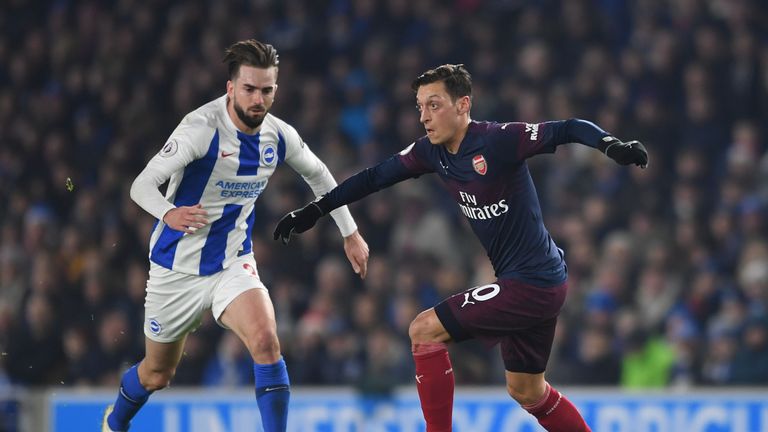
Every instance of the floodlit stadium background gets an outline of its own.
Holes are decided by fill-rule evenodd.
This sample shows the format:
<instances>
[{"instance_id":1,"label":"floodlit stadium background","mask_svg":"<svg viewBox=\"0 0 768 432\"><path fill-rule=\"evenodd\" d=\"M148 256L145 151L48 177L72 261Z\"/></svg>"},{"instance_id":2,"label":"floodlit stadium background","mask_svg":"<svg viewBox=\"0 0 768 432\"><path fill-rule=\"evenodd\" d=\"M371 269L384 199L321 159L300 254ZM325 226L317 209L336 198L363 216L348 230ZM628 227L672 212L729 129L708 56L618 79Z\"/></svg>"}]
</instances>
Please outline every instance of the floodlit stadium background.
<instances>
[{"instance_id":1,"label":"floodlit stadium background","mask_svg":"<svg viewBox=\"0 0 768 432\"><path fill-rule=\"evenodd\" d=\"M530 122L577 117L592 120L623 139L642 139L652 162L647 170L621 168L594 150L572 145L530 161L549 231L566 252L571 286L549 367L548 379L568 391L596 431L768 431L768 152L768 3L758 0L509 0L135 1L5 1L0 6L0 431L95 431L104 405L113 399L122 370L142 357L142 318L148 234L154 221L129 200L127 189L148 158L158 151L184 114L224 92L223 49L236 40L253 37L274 44L280 53L279 92L272 112L292 124L340 181L403 148L422 134L409 82L424 70L446 62L465 63L474 76L473 119ZM460 290L493 280L489 262L457 209L434 179L424 178L378 193L350 207L372 251L368 279L358 281L344 258L339 233L329 220L285 247L270 240L278 217L311 199L307 186L288 167L278 171L257 203L254 249L260 272L276 306L280 338L294 390L290 426L295 431L419 431L421 427L406 328L417 312ZM191 334L172 389L157 394L137 418L135 430L171 432L260 430L248 355L233 335L222 332L209 317ZM499 354L467 342L451 349L457 381L456 431L535 431L534 423L506 396Z\"/></svg>"}]
</instances>

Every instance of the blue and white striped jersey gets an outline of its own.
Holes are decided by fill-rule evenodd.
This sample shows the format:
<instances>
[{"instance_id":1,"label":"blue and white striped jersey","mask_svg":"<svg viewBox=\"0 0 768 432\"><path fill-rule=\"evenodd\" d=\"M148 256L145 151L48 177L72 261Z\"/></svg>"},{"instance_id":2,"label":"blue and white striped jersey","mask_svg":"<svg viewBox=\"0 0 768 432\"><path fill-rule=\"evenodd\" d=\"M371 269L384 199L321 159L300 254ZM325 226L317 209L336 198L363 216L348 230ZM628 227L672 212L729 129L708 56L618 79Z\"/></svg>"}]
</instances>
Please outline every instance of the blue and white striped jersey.
<instances>
[{"instance_id":1,"label":"blue and white striped jersey","mask_svg":"<svg viewBox=\"0 0 768 432\"><path fill-rule=\"evenodd\" d=\"M132 185L131 196L141 207L158 219L150 239L150 260L166 268L187 274L210 275L224 269L237 257L251 252L255 201L265 188L270 177L279 164L285 162L301 175L318 197L335 187L336 183L326 166L310 150L293 127L271 114L267 114L258 133L250 136L238 130L227 113L226 105L227 99L225 95L206 104L185 116L158 154L151 159ZM199 203L208 213L209 224L190 235L172 229L163 223L162 219L166 212L178 206L190 206ZM345 206L331 213L344 237L352 234L357 228L348 210ZM170 179L164 198L157 188Z\"/></svg>"}]
</instances>

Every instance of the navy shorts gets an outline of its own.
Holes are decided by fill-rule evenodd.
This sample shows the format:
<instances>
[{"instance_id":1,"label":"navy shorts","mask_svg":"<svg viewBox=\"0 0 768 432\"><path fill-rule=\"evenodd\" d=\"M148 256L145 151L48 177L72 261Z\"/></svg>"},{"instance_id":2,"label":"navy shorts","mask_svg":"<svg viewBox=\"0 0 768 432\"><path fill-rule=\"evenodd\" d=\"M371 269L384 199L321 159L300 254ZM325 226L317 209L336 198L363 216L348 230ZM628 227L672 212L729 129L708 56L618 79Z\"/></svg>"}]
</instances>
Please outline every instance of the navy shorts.
<instances>
[{"instance_id":1,"label":"navy shorts","mask_svg":"<svg viewBox=\"0 0 768 432\"><path fill-rule=\"evenodd\" d=\"M540 287L509 279L502 279L490 284L471 288L448 298L434 308L439 319L455 342L476 338L490 347L501 343L501 353L506 369L511 372L540 373L545 371L552 346L557 319L567 294L567 282L551 287Z\"/></svg>"}]
</instances>

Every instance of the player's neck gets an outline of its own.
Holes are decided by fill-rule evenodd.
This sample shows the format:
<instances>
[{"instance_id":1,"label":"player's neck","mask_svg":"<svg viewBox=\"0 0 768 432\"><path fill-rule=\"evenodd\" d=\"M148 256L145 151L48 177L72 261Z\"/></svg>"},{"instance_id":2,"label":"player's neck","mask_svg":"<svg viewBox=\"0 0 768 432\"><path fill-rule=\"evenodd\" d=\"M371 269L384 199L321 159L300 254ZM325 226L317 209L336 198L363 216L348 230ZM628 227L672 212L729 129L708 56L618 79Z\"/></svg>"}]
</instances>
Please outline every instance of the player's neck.
<instances>
[{"instance_id":1,"label":"player's neck","mask_svg":"<svg viewBox=\"0 0 768 432\"><path fill-rule=\"evenodd\" d=\"M469 123L472 121L468 117L466 122L461 129L457 132L456 136L449 141L444 144L445 149L451 154L457 154L460 148L460 146L468 130Z\"/></svg>"}]
</instances>

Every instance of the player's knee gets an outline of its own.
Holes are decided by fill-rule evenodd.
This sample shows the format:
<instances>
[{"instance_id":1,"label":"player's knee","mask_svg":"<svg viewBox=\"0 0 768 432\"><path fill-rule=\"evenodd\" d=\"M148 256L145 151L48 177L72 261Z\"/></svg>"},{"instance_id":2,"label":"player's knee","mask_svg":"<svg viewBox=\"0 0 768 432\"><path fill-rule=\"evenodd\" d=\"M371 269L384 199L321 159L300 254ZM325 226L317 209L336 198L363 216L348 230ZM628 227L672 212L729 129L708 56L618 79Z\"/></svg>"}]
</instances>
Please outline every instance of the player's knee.
<instances>
[{"instance_id":1,"label":"player's knee","mask_svg":"<svg viewBox=\"0 0 768 432\"><path fill-rule=\"evenodd\" d=\"M273 363L279 360L280 352L280 346L278 338L274 331L266 330L259 330L249 334L245 343L253 359L258 363L264 364L269 363Z\"/></svg>"},{"instance_id":2,"label":"player's knee","mask_svg":"<svg viewBox=\"0 0 768 432\"><path fill-rule=\"evenodd\" d=\"M539 386L525 385L521 385L521 383L511 382L508 381L506 386L508 394L521 405L529 405L534 404L540 401L542 397L542 392Z\"/></svg>"},{"instance_id":3,"label":"player's knee","mask_svg":"<svg viewBox=\"0 0 768 432\"><path fill-rule=\"evenodd\" d=\"M432 321L432 316L426 311L420 313L411 323L408 331L411 342L415 344L418 343L434 342L434 325Z\"/></svg>"},{"instance_id":4,"label":"player's knee","mask_svg":"<svg viewBox=\"0 0 768 432\"><path fill-rule=\"evenodd\" d=\"M166 369L168 370L157 369L153 370L151 369L147 371L147 376L143 377L142 384L147 391L155 391L160 390L169 386L171 381L175 374L175 369Z\"/></svg>"}]
</instances>

